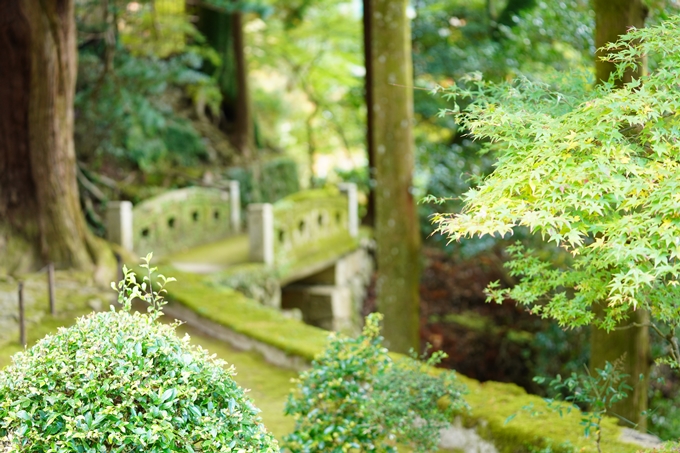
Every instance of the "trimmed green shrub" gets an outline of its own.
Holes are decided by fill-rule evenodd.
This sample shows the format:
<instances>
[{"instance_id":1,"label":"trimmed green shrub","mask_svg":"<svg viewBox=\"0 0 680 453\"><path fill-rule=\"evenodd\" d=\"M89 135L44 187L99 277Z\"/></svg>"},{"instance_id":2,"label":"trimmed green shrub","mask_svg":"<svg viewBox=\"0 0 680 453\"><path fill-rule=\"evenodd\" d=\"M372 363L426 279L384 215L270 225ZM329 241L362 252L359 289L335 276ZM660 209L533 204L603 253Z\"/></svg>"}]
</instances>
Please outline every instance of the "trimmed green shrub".
<instances>
[{"instance_id":1,"label":"trimmed green shrub","mask_svg":"<svg viewBox=\"0 0 680 453\"><path fill-rule=\"evenodd\" d=\"M264 429L257 410L233 380L234 371L199 347L192 346L187 335L181 339L175 335L176 324L167 325L157 322L162 313L162 285L157 292L149 284L153 268L140 284L134 274L126 271L125 279L119 284L122 310L88 315L78 320L74 326L47 337L30 349L13 357L14 363L0 373L0 450L8 452L247 452L278 452L277 441ZM131 311L131 302L136 298L149 302L149 313L144 314ZM166 278L159 276L164 285Z\"/></svg>"},{"instance_id":2,"label":"trimmed green shrub","mask_svg":"<svg viewBox=\"0 0 680 453\"><path fill-rule=\"evenodd\" d=\"M426 373L425 368L439 362L444 354L436 353L426 363L410 357L394 362L381 344L379 314L373 314L368 317L362 334L356 339L332 335L324 352L314 361L311 370L302 373L294 391L290 396L285 409L286 414L295 416L295 431L285 438L285 448L294 453L339 453L353 451L397 452L397 444L407 445L416 451L436 451L439 440L439 430L452 420L453 413L467 407L462 398L464 387L456 382L454 372L444 372L435 377Z\"/></svg>"}]
</instances>

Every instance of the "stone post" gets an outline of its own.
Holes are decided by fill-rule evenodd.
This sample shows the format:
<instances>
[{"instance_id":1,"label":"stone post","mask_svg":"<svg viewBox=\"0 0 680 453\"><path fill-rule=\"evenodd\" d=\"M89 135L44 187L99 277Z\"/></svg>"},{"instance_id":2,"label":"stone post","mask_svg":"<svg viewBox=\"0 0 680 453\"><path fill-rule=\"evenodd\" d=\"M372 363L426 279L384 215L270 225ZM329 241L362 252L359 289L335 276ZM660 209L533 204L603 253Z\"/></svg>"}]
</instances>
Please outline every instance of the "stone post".
<instances>
[{"instance_id":1,"label":"stone post","mask_svg":"<svg viewBox=\"0 0 680 453\"><path fill-rule=\"evenodd\" d=\"M274 265L274 227L273 206L270 204L250 204L248 207L248 221L249 253L250 260L254 262L261 262L270 265Z\"/></svg>"},{"instance_id":2,"label":"stone post","mask_svg":"<svg viewBox=\"0 0 680 453\"><path fill-rule=\"evenodd\" d=\"M240 192L240 185L239 181L231 180L229 182L230 206L230 220L231 226L233 233L237 234L241 232L241 215Z\"/></svg>"},{"instance_id":3,"label":"stone post","mask_svg":"<svg viewBox=\"0 0 680 453\"><path fill-rule=\"evenodd\" d=\"M108 203L106 213L107 240L121 246L125 249L131 251L133 250L133 220L132 203L129 201L114 201Z\"/></svg>"},{"instance_id":4,"label":"stone post","mask_svg":"<svg viewBox=\"0 0 680 453\"><path fill-rule=\"evenodd\" d=\"M346 194L348 203L348 230L351 237L357 237L359 232L358 200L357 187L355 183L341 183L339 186L340 191Z\"/></svg>"}]
</instances>

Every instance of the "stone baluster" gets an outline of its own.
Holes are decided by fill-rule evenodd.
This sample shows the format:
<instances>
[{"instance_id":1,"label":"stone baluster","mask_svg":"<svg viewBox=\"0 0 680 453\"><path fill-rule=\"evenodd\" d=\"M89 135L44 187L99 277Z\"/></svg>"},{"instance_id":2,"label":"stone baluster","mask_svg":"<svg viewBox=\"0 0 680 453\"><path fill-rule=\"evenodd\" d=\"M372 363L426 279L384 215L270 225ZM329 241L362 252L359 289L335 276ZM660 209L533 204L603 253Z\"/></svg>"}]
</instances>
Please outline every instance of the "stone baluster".
<instances>
[{"instance_id":1,"label":"stone baluster","mask_svg":"<svg viewBox=\"0 0 680 453\"><path fill-rule=\"evenodd\" d=\"M230 205L230 220L232 231L235 235L241 232L241 218L240 183L232 179L229 183Z\"/></svg>"},{"instance_id":2,"label":"stone baluster","mask_svg":"<svg viewBox=\"0 0 680 453\"><path fill-rule=\"evenodd\" d=\"M130 251L134 250L133 237L133 218L132 203L129 201L114 201L108 203L106 212L107 240L121 246L125 249Z\"/></svg>"},{"instance_id":3,"label":"stone baluster","mask_svg":"<svg viewBox=\"0 0 680 453\"><path fill-rule=\"evenodd\" d=\"M267 265L274 265L274 223L273 208L272 204L264 203L266 204L252 204L248 205L248 222L249 254L250 260L254 262L261 262Z\"/></svg>"},{"instance_id":4,"label":"stone baluster","mask_svg":"<svg viewBox=\"0 0 680 453\"><path fill-rule=\"evenodd\" d=\"M348 224L347 226L350 236L357 237L359 232L358 198L357 187L355 183L342 183L338 186L341 192L347 196L348 208Z\"/></svg>"}]
</instances>

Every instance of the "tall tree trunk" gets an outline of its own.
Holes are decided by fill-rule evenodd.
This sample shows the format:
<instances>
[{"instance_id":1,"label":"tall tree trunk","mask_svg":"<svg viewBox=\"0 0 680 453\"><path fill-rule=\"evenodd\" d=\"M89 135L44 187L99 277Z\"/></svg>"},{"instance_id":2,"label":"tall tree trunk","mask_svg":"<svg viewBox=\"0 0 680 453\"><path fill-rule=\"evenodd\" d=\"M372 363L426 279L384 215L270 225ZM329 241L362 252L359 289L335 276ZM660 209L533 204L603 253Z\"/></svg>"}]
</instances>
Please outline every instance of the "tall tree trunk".
<instances>
[{"instance_id":1,"label":"tall tree trunk","mask_svg":"<svg viewBox=\"0 0 680 453\"><path fill-rule=\"evenodd\" d=\"M632 326L621 330L616 330L609 333L594 326L591 330L591 354L590 365L593 372L595 368L603 368L606 361L613 362L623 357L623 371L630 375L628 382L634 389L629 398L614 405L612 412L622 418L636 424L640 431L646 431L647 422L642 412L647 410L648 400L648 381L651 359L648 327L636 327ZM625 34L629 27L643 28L647 12L641 0L594 0L594 5L596 19L595 42L597 50L595 66L598 81L606 81L615 69L615 64L599 59L608 52L601 52L599 49L608 43L617 41L620 35ZM649 324L649 315L643 310L636 310L622 326L634 324L645 325ZM641 75L642 65L637 70L626 73L623 80L616 81L619 86ZM596 316L602 316L602 307L595 307ZM639 375L644 375L644 379L640 382ZM631 425L622 420L622 424L629 426Z\"/></svg>"},{"instance_id":2,"label":"tall tree trunk","mask_svg":"<svg viewBox=\"0 0 680 453\"><path fill-rule=\"evenodd\" d=\"M237 148L241 154L246 160L250 160L254 149L254 132L249 95L247 63L245 53L245 43L243 29L243 13L236 12L231 15L232 21L231 25L234 50L237 87L236 108L234 139Z\"/></svg>"},{"instance_id":3,"label":"tall tree trunk","mask_svg":"<svg viewBox=\"0 0 680 453\"><path fill-rule=\"evenodd\" d=\"M25 267L49 260L62 267L91 268L94 261L101 253L101 248L88 231L80 208L76 178L76 163L73 138L74 114L73 110L77 57L73 0L21 0L0 3L0 113L0 254L3 258L4 271L12 271L9 260L20 255L35 258L20 264L15 260L15 266Z\"/></svg>"},{"instance_id":4,"label":"tall tree trunk","mask_svg":"<svg viewBox=\"0 0 680 453\"><path fill-rule=\"evenodd\" d=\"M405 14L409 0L373 0L373 12L370 17L373 34L372 51L373 73L373 113L376 180L376 229L378 278L377 282L378 308L384 315L384 335L388 347L394 351L405 352L418 347L420 255L420 240L417 215L412 192L412 176L414 164L414 141L412 129L413 115L413 78L410 24Z\"/></svg>"},{"instance_id":5,"label":"tall tree trunk","mask_svg":"<svg viewBox=\"0 0 680 453\"><path fill-rule=\"evenodd\" d=\"M615 63L604 61L600 58L605 56L612 51L603 51L599 49L608 43L617 42L620 36L626 34L630 27L640 28L644 27L648 10L641 0L593 0L596 21L595 38L596 53L595 64L597 80L602 81L607 81L610 75L615 69ZM628 70L623 79L615 82L620 86L640 76L642 72L642 64L637 71Z\"/></svg>"},{"instance_id":6,"label":"tall tree trunk","mask_svg":"<svg viewBox=\"0 0 680 453\"><path fill-rule=\"evenodd\" d=\"M242 157L249 161L254 150L254 130L250 104L245 46L242 21L244 16L240 12L226 13L208 5L197 6L198 19L197 28L206 38L209 45L215 49L221 58L222 64L217 75L218 82L223 98L221 107L222 115L220 122L220 128L231 137L231 141ZM206 72L213 72L216 68L208 67Z\"/></svg>"},{"instance_id":7,"label":"tall tree trunk","mask_svg":"<svg viewBox=\"0 0 680 453\"><path fill-rule=\"evenodd\" d=\"M374 123L373 94L373 68L372 45L373 38L372 23L373 0L363 0L363 20L364 42L365 76L365 101L367 112L366 140L367 148L369 187L367 210L363 220L364 224L371 226L375 226L375 191L372 185L375 177Z\"/></svg>"}]
</instances>

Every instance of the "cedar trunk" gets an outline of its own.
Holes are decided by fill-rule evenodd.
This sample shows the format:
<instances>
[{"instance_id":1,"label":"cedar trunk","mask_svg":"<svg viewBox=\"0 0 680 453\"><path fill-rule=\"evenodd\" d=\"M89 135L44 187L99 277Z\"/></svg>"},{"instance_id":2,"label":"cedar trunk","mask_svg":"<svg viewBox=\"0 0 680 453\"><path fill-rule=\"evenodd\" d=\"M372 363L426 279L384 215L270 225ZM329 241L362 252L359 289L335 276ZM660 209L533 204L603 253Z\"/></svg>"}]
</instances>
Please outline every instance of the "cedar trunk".
<instances>
[{"instance_id":1,"label":"cedar trunk","mask_svg":"<svg viewBox=\"0 0 680 453\"><path fill-rule=\"evenodd\" d=\"M77 57L73 0L13 0L0 3L0 128L0 257L0 271L21 271L48 260L60 267L91 268L96 247L89 233L80 208L76 178L76 164L73 136L74 114L73 110Z\"/></svg>"},{"instance_id":2,"label":"cedar trunk","mask_svg":"<svg viewBox=\"0 0 680 453\"><path fill-rule=\"evenodd\" d=\"M254 149L254 131L253 122L251 116L251 111L249 95L247 63L245 52L245 42L243 28L243 13L239 12L232 13L232 29L237 85L236 111L234 137L234 141L238 150L246 160L250 160Z\"/></svg>"},{"instance_id":3,"label":"cedar trunk","mask_svg":"<svg viewBox=\"0 0 680 453\"><path fill-rule=\"evenodd\" d=\"M627 383L635 389L627 399L614 405L611 412L620 418L623 425L630 426L630 422L634 423L640 431L646 432L646 419L642 414L648 407L648 381L651 362L649 336L649 314L640 308L630 315L630 319L622 323L623 329L609 332L593 327L591 331L591 355L590 364L591 370L604 368L605 361L613 362L623 357L623 371L630 376ZM598 50L606 43L617 41L620 35L625 34L630 27L643 28L646 15L646 10L641 0L594 0L596 19L595 44L598 49L596 56L596 74L599 81L606 81L615 69L615 65L607 61L602 61L600 57L612 52ZM628 71L622 79L615 82L620 85L640 76L643 70L642 62L637 71ZM595 307L596 316L602 316L602 307ZM640 382L639 375L644 375L644 379ZM645 326L638 328L632 324Z\"/></svg>"},{"instance_id":4,"label":"cedar trunk","mask_svg":"<svg viewBox=\"0 0 680 453\"><path fill-rule=\"evenodd\" d=\"M373 183L375 176L375 170L374 127L373 123L374 119L373 104L373 67L372 46L373 39L372 22L372 4L373 0L363 0L363 31L365 70L365 101L367 112L366 136L369 184L369 192L368 197L367 210L363 220L363 224L373 227L375 224L375 192L373 188Z\"/></svg>"},{"instance_id":5,"label":"cedar trunk","mask_svg":"<svg viewBox=\"0 0 680 453\"><path fill-rule=\"evenodd\" d=\"M373 35L371 50L373 65L373 105L371 110L373 115L376 181L375 194L376 205L375 232L377 247L378 278L377 282L378 308L384 315L384 335L388 348L398 352L406 352L419 345L419 311L420 241L418 222L412 191L412 176L414 164L414 142L412 130L413 114L411 39L409 19L405 16L409 0L374 0L372 13L370 18Z\"/></svg>"},{"instance_id":6,"label":"cedar trunk","mask_svg":"<svg viewBox=\"0 0 680 453\"><path fill-rule=\"evenodd\" d=\"M239 12L228 13L207 5L197 6L198 18L197 28L206 37L208 44L216 50L222 60L222 64L217 75L218 84L223 98L221 106L222 114L220 121L220 128L231 137L231 141L241 156L247 160L251 159L254 148L254 130L251 112L243 27L243 13ZM216 68L208 67L206 71L211 72Z\"/></svg>"}]
</instances>

